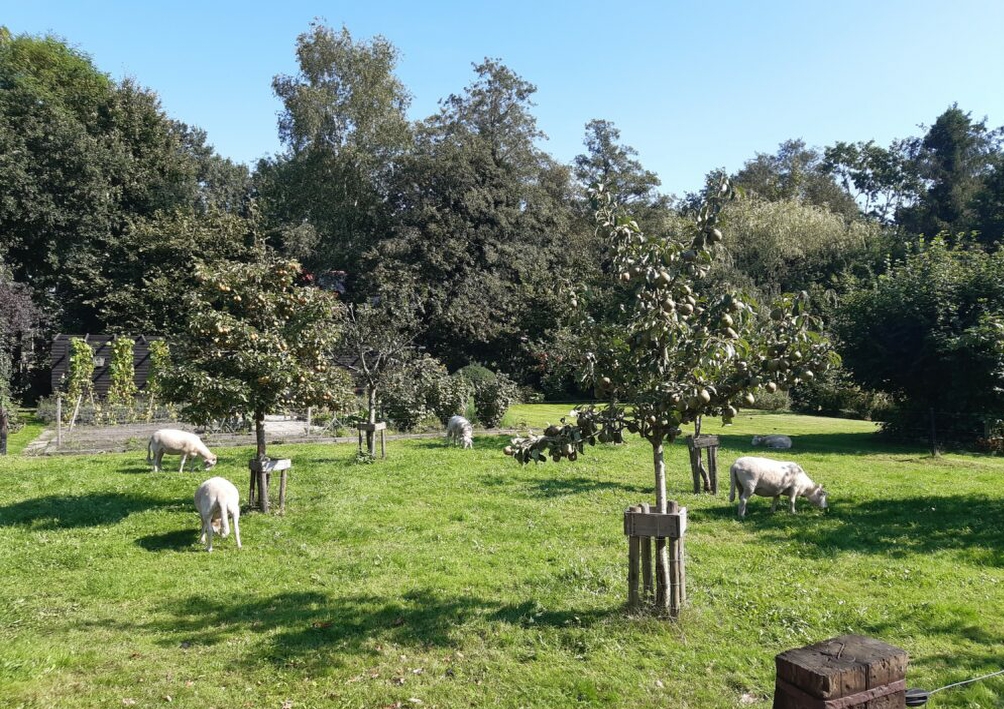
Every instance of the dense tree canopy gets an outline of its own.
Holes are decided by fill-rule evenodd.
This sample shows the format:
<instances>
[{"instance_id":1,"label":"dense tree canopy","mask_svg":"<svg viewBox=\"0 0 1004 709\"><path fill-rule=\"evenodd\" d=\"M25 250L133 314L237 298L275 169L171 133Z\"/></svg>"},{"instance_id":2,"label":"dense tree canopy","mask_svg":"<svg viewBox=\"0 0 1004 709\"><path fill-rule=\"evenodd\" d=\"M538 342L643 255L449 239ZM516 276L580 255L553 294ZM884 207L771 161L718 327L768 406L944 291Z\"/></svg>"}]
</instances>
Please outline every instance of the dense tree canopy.
<instances>
[{"instance_id":1,"label":"dense tree canopy","mask_svg":"<svg viewBox=\"0 0 1004 709\"><path fill-rule=\"evenodd\" d=\"M940 238L929 242L920 242L902 264L896 264L874 282L864 282L849 294L842 305L835 326L842 343L845 363L860 383L891 394L926 413L928 407L947 415L965 412L1000 412L1004 406L1004 253L989 254L979 248L965 245L952 247Z\"/></svg>"},{"instance_id":2,"label":"dense tree canopy","mask_svg":"<svg viewBox=\"0 0 1004 709\"><path fill-rule=\"evenodd\" d=\"M0 251L4 302L46 315L51 331L161 334L180 339L197 303L185 295L204 289L195 273L233 274L259 260L247 221L251 219L283 258L303 263L314 283L337 283L342 299L366 308L405 303L417 318L408 338L453 370L476 361L560 397L576 393L576 354L589 346L569 321L567 292L576 291L596 322L613 325L635 306L635 281L617 281L623 265L585 197L588 183L602 182L611 206L630 209L638 238L666 244L693 237L707 189L677 201L658 192L659 180L611 122L600 117L586 124L583 153L564 165L549 155L534 113L535 86L495 58L482 61L468 86L444 98L435 116L409 121L410 94L396 74L399 52L382 36L364 40L315 22L296 41L297 72L274 77L272 88L283 104L277 127L284 151L259 163L252 174L215 153L204 131L165 115L155 94L131 80L114 81L81 51L54 37L14 36L0 28ZM953 104L918 134L880 145L867 139L816 148L797 138L783 142L773 154L757 153L733 176L714 170L707 184L727 176L747 196L715 213L725 237L713 266L691 293L664 293L671 301L717 317L715 293L746 289L748 310L726 313L737 323L772 297L789 291L826 292L827 313L849 288L853 291L840 308L843 353L860 385L883 389L917 405L992 407L986 396L931 403L925 389L905 387L947 367L958 377L993 377L994 287L978 285L996 277L998 243L1004 238L1004 159L1002 131ZM880 377L882 358L873 353L868 321L884 322L913 344L896 356L910 359L903 387ZM649 350L614 338L605 353L628 364ZM955 393L996 386L976 379L952 386ZM711 400L722 410L735 403L715 390ZM718 324L701 322L696 331L714 338ZM970 232L986 251L946 245L970 243ZM897 321L885 308L913 306ZM945 288L932 294L923 271ZM934 299L939 317L920 318ZM689 417L666 416L666 431ZM916 253L911 247L922 234L928 245Z\"/></svg>"},{"instance_id":3,"label":"dense tree canopy","mask_svg":"<svg viewBox=\"0 0 1004 709\"><path fill-rule=\"evenodd\" d=\"M0 152L6 157L0 164L0 233L4 234L5 256L15 279L30 286L35 299L71 330L97 332L106 328L100 302L119 286L109 268L108 254L120 246L123 235L136 220L150 218L160 210L207 205L234 191L231 187L242 179L240 169L215 155L204 143L204 135L170 119L161 111L157 97L128 80L117 84L95 67L87 56L54 38L12 37L6 31L0 35Z\"/></svg>"},{"instance_id":4,"label":"dense tree canopy","mask_svg":"<svg viewBox=\"0 0 1004 709\"><path fill-rule=\"evenodd\" d=\"M393 236L383 242L374 258L374 276L387 287L407 283L425 305L426 345L453 368L475 359L494 365L516 355L522 333L519 323L532 302L551 292L573 255L564 249L558 238L569 230L569 173L535 146L541 135L530 109L534 87L497 61L487 60L474 68L478 77L463 94L448 97L437 114L418 126L416 151L402 167L396 193L398 220Z\"/></svg>"}]
</instances>

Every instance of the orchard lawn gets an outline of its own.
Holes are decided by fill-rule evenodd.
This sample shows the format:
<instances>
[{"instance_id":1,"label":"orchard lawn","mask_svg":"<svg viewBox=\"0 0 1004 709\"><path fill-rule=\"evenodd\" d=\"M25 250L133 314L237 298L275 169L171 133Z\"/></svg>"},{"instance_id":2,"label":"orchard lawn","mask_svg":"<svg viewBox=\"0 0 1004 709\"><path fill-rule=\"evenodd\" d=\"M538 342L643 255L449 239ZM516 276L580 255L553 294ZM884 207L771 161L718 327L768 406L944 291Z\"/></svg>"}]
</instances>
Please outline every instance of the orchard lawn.
<instances>
[{"instance_id":1,"label":"orchard lawn","mask_svg":"<svg viewBox=\"0 0 1004 709\"><path fill-rule=\"evenodd\" d=\"M241 518L242 553L230 537L208 554L200 545L192 496L198 483L216 473L230 478L246 496L248 448L216 450L221 462L213 472L150 472L143 453L0 459L0 705L7 707L504 707L770 707L776 653L844 633L868 634L909 651L908 686L930 689L997 670L1004 655L1004 459L955 453L932 460L922 449L885 447L871 435L873 423L743 412L729 429L707 421L704 432L722 435L720 495L693 495L685 445L679 440L667 453L669 495L690 510L686 543L689 601L677 623L626 612L627 543L622 534L622 509L653 497L651 446L634 436L625 446L597 445L576 461L523 467L501 454L507 437L476 436L474 451L446 447L440 439L389 441L387 460L357 465L354 445L271 446L270 454L294 460L285 516L247 513ZM753 453L751 434L791 434L795 449L763 454L797 461L830 491L831 508L824 514L800 500L799 515L769 514L769 500L755 497L742 524L728 502L727 466L738 456ZM1001 706L1004 677L936 694L937 707ZM508 417L538 427L568 412L568 406L524 406Z\"/></svg>"}]
</instances>

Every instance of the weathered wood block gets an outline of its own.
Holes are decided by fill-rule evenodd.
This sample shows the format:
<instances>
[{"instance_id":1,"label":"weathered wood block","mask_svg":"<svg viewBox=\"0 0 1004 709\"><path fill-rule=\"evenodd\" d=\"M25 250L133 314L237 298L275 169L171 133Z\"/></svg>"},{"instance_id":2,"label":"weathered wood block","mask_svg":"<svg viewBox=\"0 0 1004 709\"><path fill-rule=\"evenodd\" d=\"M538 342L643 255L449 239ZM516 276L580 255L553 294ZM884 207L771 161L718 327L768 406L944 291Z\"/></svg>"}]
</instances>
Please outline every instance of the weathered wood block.
<instances>
[{"instance_id":1,"label":"weathered wood block","mask_svg":"<svg viewBox=\"0 0 1004 709\"><path fill-rule=\"evenodd\" d=\"M377 422L375 423L363 423L357 424L357 429L362 432L367 432L372 431L374 432L384 430L387 426L386 422Z\"/></svg>"},{"instance_id":2,"label":"weathered wood block","mask_svg":"<svg viewBox=\"0 0 1004 709\"><path fill-rule=\"evenodd\" d=\"M686 438L688 447L692 449L699 448L705 448L718 447L720 443L718 435L705 435L703 434L697 437L689 436Z\"/></svg>"},{"instance_id":3,"label":"weathered wood block","mask_svg":"<svg viewBox=\"0 0 1004 709\"><path fill-rule=\"evenodd\" d=\"M291 469L291 459L270 459L263 461L256 459L249 459L249 469L254 472L263 472L270 473Z\"/></svg>"},{"instance_id":4,"label":"weathered wood block","mask_svg":"<svg viewBox=\"0 0 1004 709\"><path fill-rule=\"evenodd\" d=\"M905 675L908 659L906 651L874 639L857 635L844 635L812 645L784 652L776 656L776 682L773 708L781 709L897 709L906 707L905 692Z\"/></svg>"},{"instance_id":5,"label":"weathered wood block","mask_svg":"<svg viewBox=\"0 0 1004 709\"><path fill-rule=\"evenodd\" d=\"M679 513L664 513L635 511L628 507L624 514L624 534L630 537L681 538L686 530L687 518L687 508L680 508Z\"/></svg>"}]
</instances>

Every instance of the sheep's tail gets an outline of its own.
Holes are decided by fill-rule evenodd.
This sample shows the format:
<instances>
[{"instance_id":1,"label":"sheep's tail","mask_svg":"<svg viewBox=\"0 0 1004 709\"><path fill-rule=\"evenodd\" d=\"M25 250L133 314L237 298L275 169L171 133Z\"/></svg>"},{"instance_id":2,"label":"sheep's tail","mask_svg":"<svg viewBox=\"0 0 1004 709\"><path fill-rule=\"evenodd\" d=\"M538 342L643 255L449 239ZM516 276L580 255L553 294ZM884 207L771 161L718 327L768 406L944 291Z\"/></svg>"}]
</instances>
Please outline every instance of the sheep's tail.
<instances>
[{"instance_id":1,"label":"sheep's tail","mask_svg":"<svg viewBox=\"0 0 1004 709\"><path fill-rule=\"evenodd\" d=\"M147 456L146 463L152 463L153 461L152 452L153 436L148 440L147 452Z\"/></svg>"},{"instance_id":2,"label":"sheep's tail","mask_svg":"<svg viewBox=\"0 0 1004 709\"><path fill-rule=\"evenodd\" d=\"M730 469L730 484L729 501L730 503L734 502L735 498L736 488L736 473L733 465Z\"/></svg>"}]
</instances>

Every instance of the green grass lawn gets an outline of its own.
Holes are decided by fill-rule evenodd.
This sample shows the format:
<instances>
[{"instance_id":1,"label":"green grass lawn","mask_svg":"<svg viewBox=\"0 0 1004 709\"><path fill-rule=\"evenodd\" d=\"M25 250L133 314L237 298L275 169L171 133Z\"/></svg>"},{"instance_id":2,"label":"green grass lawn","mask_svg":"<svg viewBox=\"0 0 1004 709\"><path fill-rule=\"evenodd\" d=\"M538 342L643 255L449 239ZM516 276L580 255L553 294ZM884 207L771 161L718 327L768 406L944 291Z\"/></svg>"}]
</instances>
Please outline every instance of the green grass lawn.
<instances>
[{"instance_id":1,"label":"green grass lawn","mask_svg":"<svg viewBox=\"0 0 1004 709\"><path fill-rule=\"evenodd\" d=\"M689 600L678 623L626 612L627 543L621 531L624 507L653 498L651 448L643 441L591 448L577 462L521 467L501 454L506 437L476 437L474 451L447 448L437 439L389 441L387 460L356 465L354 445L275 445L271 454L294 459L286 515L250 513L241 518L243 552L226 538L208 555L197 542L199 522L191 498L205 472L150 472L142 453L0 459L0 706L7 707L326 707L770 707L776 653L847 632L873 636L909 651L908 685L929 689L996 670L1004 661L1004 460L964 454L931 459L919 448L889 448L874 440L870 423L794 416L745 414L729 429L710 422L704 432L722 434L721 467L748 452L751 433L792 434L796 448L773 456L795 460L829 490L831 507L825 514L800 501L798 515L770 514L768 499L754 498L742 524L727 500L727 472L718 497L693 495L683 442L668 451L669 495L690 509L686 546ZM1004 677L935 695L930 707L1001 707ZM221 449L215 473L228 478L246 495L249 448ZM538 428L568 412L569 406L517 407L509 416Z\"/></svg>"}]
</instances>

